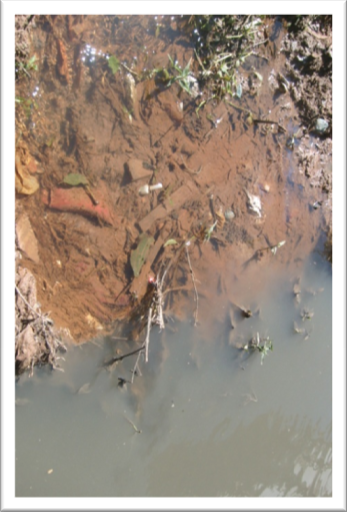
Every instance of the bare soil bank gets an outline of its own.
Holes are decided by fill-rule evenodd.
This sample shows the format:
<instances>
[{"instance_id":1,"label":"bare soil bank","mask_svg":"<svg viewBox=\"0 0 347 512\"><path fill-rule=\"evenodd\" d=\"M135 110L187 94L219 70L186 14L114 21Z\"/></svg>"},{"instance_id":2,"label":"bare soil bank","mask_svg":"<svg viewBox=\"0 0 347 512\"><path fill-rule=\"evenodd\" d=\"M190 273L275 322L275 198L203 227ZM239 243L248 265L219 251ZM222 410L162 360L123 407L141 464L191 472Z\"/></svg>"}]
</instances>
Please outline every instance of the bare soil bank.
<instances>
[{"instance_id":1,"label":"bare soil bank","mask_svg":"<svg viewBox=\"0 0 347 512\"><path fill-rule=\"evenodd\" d=\"M131 338L136 339L144 329L156 279L167 269L165 305L176 317L196 316L196 283L199 291L199 317L208 320L210 301L234 301L232 282L248 278L255 287L263 285L257 277L265 265L296 265L328 238L328 257L331 257L332 139L332 44L331 19L305 19L286 28L286 20L267 19L259 30L268 33L268 42L239 69L238 83L243 93L220 102L208 99L203 90L189 96L176 80L170 87L160 87L153 79L139 80L142 70L167 66L169 53L184 67L195 54L190 40L174 21L163 19L161 36L150 17L35 17L17 27L16 34L24 46L23 55L36 55L37 69L27 70L16 83L16 185L17 341L23 338L23 329L31 329L30 339L43 342L37 351L17 345L18 372L31 366L33 360L55 362L50 356L69 338L82 343L99 333L112 332L116 321L132 318ZM57 328L53 349L47 329L53 329L50 323L43 329L41 310L47 312ZM72 175L84 176L89 186L71 186L65 178ZM23 272L33 276L36 290L21 287ZM114 73L107 61L109 55L118 55L120 70ZM162 187L143 195L143 186L161 183Z\"/></svg>"}]
</instances>

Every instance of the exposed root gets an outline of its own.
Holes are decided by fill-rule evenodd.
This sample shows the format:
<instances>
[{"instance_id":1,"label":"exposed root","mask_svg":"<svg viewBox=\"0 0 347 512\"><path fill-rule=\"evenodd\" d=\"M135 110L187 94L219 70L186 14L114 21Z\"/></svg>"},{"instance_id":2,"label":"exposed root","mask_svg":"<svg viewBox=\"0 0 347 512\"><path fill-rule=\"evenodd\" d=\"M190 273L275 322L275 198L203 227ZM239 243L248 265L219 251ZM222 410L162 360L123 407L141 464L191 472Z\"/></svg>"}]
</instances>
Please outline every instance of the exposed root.
<instances>
[{"instance_id":1,"label":"exposed root","mask_svg":"<svg viewBox=\"0 0 347 512\"><path fill-rule=\"evenodd\" d=\"M16 294L16 327L15 350L16 374L20 374L29 369L31 377L33 374L33 369L35 365L50 364L52 368L60 371L64 371L56 362L61 358L56 355L61 351L67 351L66 347L54 332L53 326L53 322L48 315L41 312L40 306L36 301L36 284L35 279L29 270L22 268L18 268L15 290Z\"/></svg>"}]
</instances>

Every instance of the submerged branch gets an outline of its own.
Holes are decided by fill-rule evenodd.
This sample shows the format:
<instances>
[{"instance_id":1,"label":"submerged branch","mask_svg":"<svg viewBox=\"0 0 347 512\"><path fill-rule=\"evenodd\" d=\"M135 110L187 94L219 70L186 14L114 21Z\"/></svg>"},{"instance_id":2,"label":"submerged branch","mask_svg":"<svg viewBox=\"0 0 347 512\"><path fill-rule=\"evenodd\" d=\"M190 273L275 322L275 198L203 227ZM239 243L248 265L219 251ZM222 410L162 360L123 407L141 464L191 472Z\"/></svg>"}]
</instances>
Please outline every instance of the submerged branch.
<instances>
[{"instance_id":1,"label":"submerged branch","mask_svg":"<svg viewBox=\"0 0 347 512\"><path fill-rule=\"evenodd\" d=\"M194 326L197 326L198 318L198 304L199 298L195 280L195 276L192 268L190 258L188 249L188 245L186 244L185 246L187 258L191 275L194 288L195 296L196 306L194 314Z\"/></svg>"},{"instance_id":2,"label":"submerged branch","mask_svg":"<svg viewBox=\"0 0 347 512\"><path fill-rule=\"evenodd\" d=\"M126 354L119 356L114 357L107 361L102 365L105 367L112 366L114 363L122 360L141 351L145 348L145 343L138 348Z\"/></svg>"}]
</instances>

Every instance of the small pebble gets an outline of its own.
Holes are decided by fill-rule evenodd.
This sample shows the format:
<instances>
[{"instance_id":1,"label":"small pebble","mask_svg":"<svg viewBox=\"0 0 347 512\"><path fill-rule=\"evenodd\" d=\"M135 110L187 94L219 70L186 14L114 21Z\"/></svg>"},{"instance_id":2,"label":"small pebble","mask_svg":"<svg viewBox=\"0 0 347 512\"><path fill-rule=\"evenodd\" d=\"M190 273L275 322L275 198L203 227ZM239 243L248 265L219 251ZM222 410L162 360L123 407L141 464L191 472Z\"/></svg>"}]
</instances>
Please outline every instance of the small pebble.
<instances>
[{"instance_id":1,"label":"small pebble","mask_svg":"<svg viewBox=\"0 0 347 512\"><path fill-rule=\"evenodd\" d=\"M328 128L329 127L329 123L324 119L320 118L318 118L316 122L315 127L316 132L320 133L324 133Z\"/></svg>"},{"instance_id":2,"label":"small pebble","mask_svg":"<svg viewBox=\"0 0 347 512\"><path fill-rule=\"evenodd\" d=\"M228 210L226 211L225 211L224 215L226 220L228 221L234 219L235 215L235 214L232 210Z\"/></svg>"}]
</instances>

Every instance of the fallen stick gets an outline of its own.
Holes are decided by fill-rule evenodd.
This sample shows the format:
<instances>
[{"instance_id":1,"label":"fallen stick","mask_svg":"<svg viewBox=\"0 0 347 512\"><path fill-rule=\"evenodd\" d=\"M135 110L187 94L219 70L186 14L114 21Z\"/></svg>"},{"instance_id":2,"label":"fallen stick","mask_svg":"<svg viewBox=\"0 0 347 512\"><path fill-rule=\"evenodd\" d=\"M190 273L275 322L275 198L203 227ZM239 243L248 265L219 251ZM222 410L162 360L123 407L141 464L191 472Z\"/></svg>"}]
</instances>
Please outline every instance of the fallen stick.
<instances>
[{"instance_id":1,"label":"fallen stick","mask_svg":"<svg viewBox=\"0 0 347 512\"><path fill-rule=\"evenodd\" d=\"M145 348L145 344L144 344L140 347L126 354L119 356L114 357L107 361L102 365L105 367L110 366L116 362L119 361L123 360L125 358L135 354L141 351Z\"/></svg>"},{"instance_id":2,"label":"fallen stick","mask_svg":"<svg viewBox=\"0 0 347 512\"><path fill-rule=\"evenodd\" d=\"M141 373L140 370L138 366L139 360L140 357L142 352L140 351L138 354L134 367L132 371L132 374L131 383L133 383L136 372L140 372L139 373L141 377Z\"/></svg>"},{"instance_id":3,"label":"fallen stick","mask_svg":"<svg viewBox=\"0 0 347 512\"><path fill-rule=\"evenodd\" d=\"M146 337L144 345L145 345L145 361L147 364L148 360L148 355L149 339L151 326L152 318L152 305L149 309L147 325L147 330Z\"/></svg>"},{"instance_id":4,"label":"fallen stick","mask_svg":"<svg viewBox=\"0 0 347 512\"><path fill-rule=\"evenodd\" d=\"M195 280L195 276L192 268L189 253L188 249L188 245L186 242L185 246L187 258L189 266L193 284L194 288L195 296L196 306L194 314L194 326L197 326L198 314L198 301L199 299L196 284Z\"/></svg>"},{"instance_id":5,"label":"fallen stick","mask_svg":"<svg viewBox=\"0 0 347 512\"><path fill-rule=\"evenodd\" d=\"M132 426L137 433L141 433L142 431L137 428L136 426L127 416L123 415L124 417Z\"/></svg>"}]
</instances>

